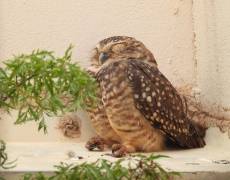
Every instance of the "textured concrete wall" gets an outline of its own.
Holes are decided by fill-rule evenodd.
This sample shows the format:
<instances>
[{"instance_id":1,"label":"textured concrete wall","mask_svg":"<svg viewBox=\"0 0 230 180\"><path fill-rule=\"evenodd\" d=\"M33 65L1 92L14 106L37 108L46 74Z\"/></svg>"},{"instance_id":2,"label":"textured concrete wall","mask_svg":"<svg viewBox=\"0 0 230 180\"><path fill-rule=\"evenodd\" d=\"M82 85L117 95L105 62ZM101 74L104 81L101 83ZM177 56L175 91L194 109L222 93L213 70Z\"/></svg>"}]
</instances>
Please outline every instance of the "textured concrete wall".
<instances>
[{"instance_id":1,"label":"textured concrete wall","mask_svg":"<svg viewBox=\"0 0 230 180\"><path fill-rule=\"evenodd\" d=\"M197 85L200 90L201 95L200 100L210 108L214 112L222 113L224 115L230 117L230 74L230 12L229 14L230 6L230 1L226 0L205 0L199 1L193 0L193 11L194 33L195 60L197 65L196 68Z\"/></svg>"},{"instance_id":2,"label":"textured concrete wall","mask_svg":"<svg viewBox=\"0 0 230 180\"><path fill-rule=\"evenodd\" d=\"M133 36L144 42L156 57L162 70L168 75L168 77L176 82L189 82L193 81L194 72L193 51L192 38L193 40L191 14L191 0L182 1L180 0L147 0L143 1L135 0L97 0L57 0L53 1L41 0L0 0L0 60L9 58L13 54L17 54L23 52L29 52L36 48L52 49L60 55L71 42L75 45L74 54L75 59L85 66L88 65L89 52L99 40L114 35L124 35Z\"/></svg>"}]
</instances>

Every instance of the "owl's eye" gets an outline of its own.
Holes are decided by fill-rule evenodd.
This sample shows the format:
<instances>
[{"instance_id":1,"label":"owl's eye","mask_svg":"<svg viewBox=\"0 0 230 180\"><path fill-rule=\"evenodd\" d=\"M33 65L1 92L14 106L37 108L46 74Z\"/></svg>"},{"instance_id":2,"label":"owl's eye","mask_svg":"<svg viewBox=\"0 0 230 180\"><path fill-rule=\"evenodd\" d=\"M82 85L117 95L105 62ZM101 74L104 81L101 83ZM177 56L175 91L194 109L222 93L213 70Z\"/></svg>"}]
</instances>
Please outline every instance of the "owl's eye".
<instances>
[{"instance_id":1,"label":"owl's eye","mask_svg":"<svg viewBox=\"0 0 230 180\"><path fill-rule=\"evenodd\" d=\"M99 59L102 65L109 57L108 53L102 52L101 54L100 52Z\"/></svg>"},{"instance_id":2,"label":"owl's eye","mask_svg":"<svg viewBox=\"0 0 230 180\"><path fill-rule=\"evenodd\" d=\"M119 44L115 44L112 48L112 51L116 53L117 52L121 52L121 51L125 50L126 46L122 43L117 43Z\"/></svg>"}]
</instances>

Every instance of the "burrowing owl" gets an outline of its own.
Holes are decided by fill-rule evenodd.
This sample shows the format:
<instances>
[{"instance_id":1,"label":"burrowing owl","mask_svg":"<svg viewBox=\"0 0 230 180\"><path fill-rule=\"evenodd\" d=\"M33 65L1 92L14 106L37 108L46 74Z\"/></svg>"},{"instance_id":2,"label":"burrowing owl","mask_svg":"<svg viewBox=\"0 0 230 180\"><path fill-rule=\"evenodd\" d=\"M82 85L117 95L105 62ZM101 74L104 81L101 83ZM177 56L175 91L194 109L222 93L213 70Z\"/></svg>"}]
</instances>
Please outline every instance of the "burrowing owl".
<instances>
[{"instance_id":1,"label":"burrowing owl","mask_svg":"<svg viewBox=\"0 0 230 180\"><path fill-rule=\"evenodd\" d=\"M153 54L139 41L131 37L121 36L114 36L100 41L94 50L91 60L91 65L90 70L95 76L98 82L99 86L98 96L100 97L100 101L97 107L89 110L90 118L98 136L91 139L87 142L86 147L91 150L98 148L102 150L105 144L112 146L112 151L114 156L120 156L126 153L133 152L146 152L159 151L166 148L166 140L170 140L182 148L192 148L203 147L205 143L198 129L186 115L186 105L176 90L163 74L159 70Z\"/></svg>"}]
</instances>

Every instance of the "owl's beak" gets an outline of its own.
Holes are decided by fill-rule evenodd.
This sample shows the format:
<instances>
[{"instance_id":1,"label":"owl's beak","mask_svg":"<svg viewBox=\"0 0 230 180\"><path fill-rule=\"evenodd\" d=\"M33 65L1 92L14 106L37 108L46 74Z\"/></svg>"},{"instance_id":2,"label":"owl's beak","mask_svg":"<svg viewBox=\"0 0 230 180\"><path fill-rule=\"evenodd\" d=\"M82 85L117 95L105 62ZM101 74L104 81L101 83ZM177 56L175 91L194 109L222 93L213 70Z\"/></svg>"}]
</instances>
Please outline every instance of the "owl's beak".
<instances>
[{"instance_id":1,"label":"owl's beak","mask_svg":"<svg viewBox=\"0 0 230 180\"><path fill-rule=\"evenodd\" d=\"M109 57L108 53L102 52L101 54L100 52L99 59L102 64L109 58Z\"/></svg>"}]
</instances>

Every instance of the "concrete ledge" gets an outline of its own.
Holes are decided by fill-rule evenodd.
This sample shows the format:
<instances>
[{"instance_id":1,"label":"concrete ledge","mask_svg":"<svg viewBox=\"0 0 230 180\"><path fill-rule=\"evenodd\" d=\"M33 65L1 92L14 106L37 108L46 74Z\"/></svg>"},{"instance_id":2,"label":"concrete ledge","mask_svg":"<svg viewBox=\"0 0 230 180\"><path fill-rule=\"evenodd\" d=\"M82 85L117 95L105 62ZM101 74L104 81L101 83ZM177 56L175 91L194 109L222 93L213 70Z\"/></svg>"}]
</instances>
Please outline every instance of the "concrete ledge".
<instances>
[{"instance_id":1,"label":"concrete ledge","mask_svg":"<svg viewBox=\"0 0 230 180\"><path fill-rule=\"evenodd\" d=\"M84 147L84 142L80 143L8 143L7 148L10 159L18 158L17 165L14 169L2 170L0 174L4 176L8 179L18 179L18 176L26 172L36 172L43 171L41 172L51 173L55 170L53 166L59 164L60 162L73 163L79 163L87 161L89 162L96 161L99 157L113 161L118 160L106 154L110 153L110 151L102 152L89 152ZM156 153L169 156L172 158L165 158L158 161L165 169L181 172L184 175L182 179L207 179L212 180L216 179L220 180L223 179L230 180L230 141L226 134L220 134L216 129L210 129L207 134L207 147L200 149L167 151ZM212 138L210 140L210 134Z\"/></svg>"}]
</instances>

